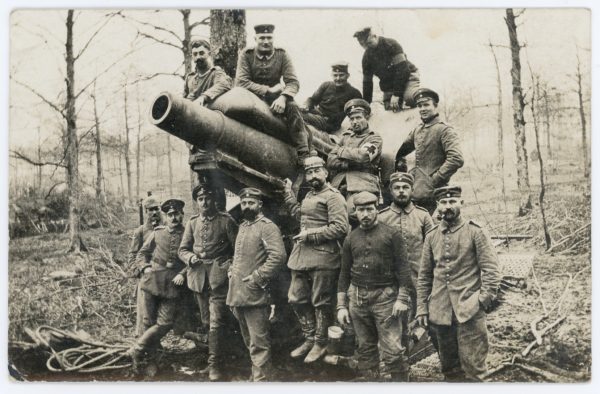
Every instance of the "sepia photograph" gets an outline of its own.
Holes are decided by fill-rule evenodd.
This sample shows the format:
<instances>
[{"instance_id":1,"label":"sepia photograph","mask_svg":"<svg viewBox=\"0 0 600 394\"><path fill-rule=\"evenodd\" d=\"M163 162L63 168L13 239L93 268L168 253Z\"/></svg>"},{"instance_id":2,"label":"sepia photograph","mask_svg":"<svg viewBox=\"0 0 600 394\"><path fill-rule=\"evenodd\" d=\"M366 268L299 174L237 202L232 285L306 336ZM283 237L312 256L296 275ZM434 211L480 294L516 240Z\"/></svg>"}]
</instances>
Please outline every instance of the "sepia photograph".
<instances>
[{"instance_id":1,"label":"sepia photograph","mask_svg":"<svg viewBox=\"0 0 600 394\"><path fill-rule=\"evenodd\" d=\"M31 382L280 382L487 383L590 383L592 379L592 12L589 8L377 8L313 8L254 7L126 8L91 8L13 8L7 15L7 217L7 381L20 387Z\"/></svg>"}]
</instances>

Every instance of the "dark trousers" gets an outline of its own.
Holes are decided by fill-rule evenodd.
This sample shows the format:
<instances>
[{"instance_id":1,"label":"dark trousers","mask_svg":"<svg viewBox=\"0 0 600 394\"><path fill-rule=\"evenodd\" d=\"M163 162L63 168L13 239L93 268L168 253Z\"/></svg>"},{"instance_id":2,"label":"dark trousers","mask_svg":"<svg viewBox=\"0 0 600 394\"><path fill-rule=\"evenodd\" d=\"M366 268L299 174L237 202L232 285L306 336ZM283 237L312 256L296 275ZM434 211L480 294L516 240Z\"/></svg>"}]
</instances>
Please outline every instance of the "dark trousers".
<instances>
[{"instance_id":1,"label":"dark trousers","mask_svg":"<svg viewBox=\"0 0 600 394\"><path fill-rule=\"evenodd\" d=\"M328 117L322 115L309 112L302 112L302 117L305 123L311 125L319 130L324 131L330 133L336 131L340 128L335 126L331 122Z\"/></svg>"},{"instance_id":2,"label":"dark trousers","mask_svg":"<svg viewBox=\"0 0 600 394\"><path fill-rule=\"evenodd\" d=\"M226 298L228 290L228 281L215 289L210 290L209 306L210 314L209 325L211 330L224 328L227 324L230 311L226 304Z\"/></svg>"},{"instance_id":3,"label":"dark trousers","mask_svg":"<svg viewBox=\"0 0 600 394\"><path fill-rule=\"evenodd\" d=\"M144 349L149 349L158 347L160 341L169 331L173 326L179 306L179 298L166 298L157 296L143 290L140 291L144 293L143 297L144 303L143 321L144 325L144 332L137 342L138 347Z\"/></svg>"},{"instance_id":4,"label":"dark trousers","mask_svg":"<svg viewBox=\"0 0 600 394\"><path fill-rule=\"evenodd\" d=\"M486 359L488 351L488 342L486 322L486 317L484 312L481 310L474 316L469 321L462 323L457 322L453 313L452 323L450 326L434 324L430 323L430 333L434 336L437 343L439 356L441 364L441 369L447 381L481 381L487 370L486 365Z\"/></svg>"},{"instance_id":5,"label":"dark trousers","mask_svg":"<svg viewBox=\"0 0 600 394\"><path fill-rule=\"evenodd\" d=\"M338 270L314 270L292 270L292 278L288 293L288 299L290 304L310 304L315 307L332 306L339 272Z\"/></svg>"},{"instance_id":6,"label":"dark trousers","mask_svg":"<svg viewBox=\"0 0 600 394\"><path fill-rule=\"evenodd\" d=\"M233 307L232 311L239 323L241 332L245 345L249 352L252 363L252 373L254 381L262 381L270 379L271 359L271 346L269 317L270 313L270 306L265 305L263 306Z\"/></svg>"},{"instance_id":7,"label":"dark trousers","mask_svg":"<svg viewBox=\"0 0 600 394\"><path fill-rule=\"evenodd\" d=\"M310 151L310 145L309 141L312 141L312 134L305 124L300 110L297 104L292 100L288 100L283 115L289 133L290 139L297 151L299 155L307 155Z\"/></svg>"},{"instance_id":8,"label":"dark trousers","mask_svg":"<svg viewBox=\"0 0 600 394\"><path fill-rule=\"evenodd\" d=\"M200 314L201 322L201 326L204 331L209 324L210 320L210 310L209 308L210 292L207 285L202 292L193 291L194 297L198 306Z\"/></svg>"},{"instance_id":9,"label":"dark trousers","mask_svg":"<svg viewBox=\"0 0 600 394\"><path fill-rule=\"evenodd\" d=\"M390 318L398 293L396 288L388 287L369 290L351 285L348 291L349 301L349 313L358 343L357 356L358 368L363 371L378 368L380 360L385 366L381 374L393 374L405 372L409 370L407 351L402 342L402 333L405 328L401 319Z\"/></svg>"}]
</instances>

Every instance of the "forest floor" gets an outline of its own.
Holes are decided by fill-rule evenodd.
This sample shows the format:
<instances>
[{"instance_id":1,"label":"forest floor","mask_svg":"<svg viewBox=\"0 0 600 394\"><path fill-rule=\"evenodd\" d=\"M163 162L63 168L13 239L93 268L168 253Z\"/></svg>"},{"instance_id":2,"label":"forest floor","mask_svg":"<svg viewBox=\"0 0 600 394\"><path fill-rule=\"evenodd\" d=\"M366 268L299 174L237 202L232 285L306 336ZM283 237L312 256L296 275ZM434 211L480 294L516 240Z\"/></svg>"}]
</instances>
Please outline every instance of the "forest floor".
<instances>
[{"instance_id":1,"label":"forest floor","mask_svg":"<svg viewBox=\"0 0 600 394\"><path fill-rule=\"evenodd\" d=\"M508 364L488 379L495 381L538 382L542 381L579 382L591 379L591 298L592 284L590 251L591 239L591 209L588 183L564 175L552 177L546 196L546 214L555 249L545 253L539 206L535 206L530 214L521 218L515 217L517 196L513 193L508 199L501 198L494 179L479 178L477 186L468 181L463 215L478 221L493 234L529 234L534 238L497 245L498 253L533 262L522 281L509 280L502 303L487 318L490 348L487 362L490 370ZM127 278L126 260L129 237L135 222L135 213L131 212L129 228L103 228L86 231L83 236L89 252L80 255L66 254L67 234L50 234L9 240L9 369L14 379L27 381L152 380L205 381L198 371L206 366L206 349L197 347L194 342L171 333L163 340L164 354L154 375L134 375L127 369L88 374L72 372L51 372L45 367L50 351L34 345L27 331L45 325L78 333L83 337L111 344L132 342L135 320L135 279ZM354 379L354 372L348 368L320 363L311 367L294 362L287 356L290 345L283 340L289 335L283 327L275 327L274 338L275 381L348 381ZM418 382L442 381L436 354L411 365L411 380ZM245 381L249 375L249 361L244 351L237 350L227 361L228 380ZM525 357L521 354L534 339L531 322L545 315L536 329L540 330L562 318Z\"/></svg>"}]
</instances>

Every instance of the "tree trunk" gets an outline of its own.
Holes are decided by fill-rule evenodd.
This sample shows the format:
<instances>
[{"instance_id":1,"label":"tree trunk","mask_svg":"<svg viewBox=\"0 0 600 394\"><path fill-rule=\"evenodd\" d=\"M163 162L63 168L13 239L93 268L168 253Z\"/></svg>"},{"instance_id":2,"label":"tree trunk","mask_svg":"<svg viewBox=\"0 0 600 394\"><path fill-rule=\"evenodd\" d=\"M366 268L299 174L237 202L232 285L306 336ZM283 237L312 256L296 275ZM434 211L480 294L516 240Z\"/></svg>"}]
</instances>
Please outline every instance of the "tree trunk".
<instances>
[{"instance_id":1,"label":"tree trunk","mask_svg":"<svg viewBox=\"0 0 600 394\"><path fill-rule=\"evenodd\" d=\"M169 195L173 197L173 175L172 162L171 147L170 134L167 133L167 157L168 161L169 179Z\"/></svg>"},{"instance_id":2,"label":"tree trunk","mask_svg":"<svg viewBox=\"0 0 600 394\"><path fill-rule=\"evenodd\" d=\"M544 127L546 138L548 159L551 160L553 159L553 155L551 142L550 123L550 110L548 92L547 88L544 93L543 102L544 100Z\"/></svg>"},{"instance_id":3,"label":"tree trunk","mask_svg":"<svg viewBox=\"0 0 600 394\"><path fill-rule=\"evenodd\" d=\"M120 192L122 200L126 199L125 195L125 191L123 175L123 162L122 158L123 154L123 147L121 135L119 133L118 138L119 145L118 154L118 165L120 184Z\"/></svg>"},{"instance_id":4,"label":"tree trunk","mask_svg":"<svg viewBox=\"0 0 600 394\"><path fill-rule=\"evenodd\" d=\"M42 191L42 170L43 166L38 166L37 171L36 189L38 194L41 195ZM38 162L41 162L41 129L42 128L38 127L38 143L37 156Z\"/></svg>"},{"instance_id":5,"label":"tree trunk","mask_svg":"<svg viewBox=\"0 0 600 394\"><path fill-rule=\"evenodd\" d=\"M586 122L583 98L582 83L581 62L578 54L577 56L577 71L576 75L577 83L577 93L578 99L581 128L582 146L584 173L584 178L589 178L590 174L589 157L586 130Z\"/></svg>"},{"instance_id":6,"label":"tree trunk","mask_svg":"<svg viewBox=\"0 0 600 394\"><path fill-rule=\"evenodd\" d=\"M191 13L190 9L181 9L182 16L184 28L184 38L182 42L182 50L184 58L184 64L185 72L184 77L188 75L192 70L192 65L190 45L191 41L191 33L190 22L189 18Z\"/></svg>"},{"instance_id":7,"label":"tree trunk","mask_svg":"<svg viewBox=\"0 0 600 394\"><path fill-rule=\"evenodd\" d=\"M136 200L141 200L140 189L140 167L141 145L141 114L139 92L139 88L138 86L137 95L137 99L138 121L138 128L136 144Z\"/></svg>"},{"instance_id":8,"label":"tree trunk","mask_svg":"<svg viewBox=\"0 0 600 394\"><path fill-rule=\"evenodd\" d=\"M513 116L515 135L515 141L517 157L517 184L520 196L518 216L525 216L532 208L531 188L530 187L528 169L528 159L526 147L526 137L525 130L524 109L525 105L522 91L521 80L520 46L517 35L517 28L513 9L506 9L506 17L505 19L508 29L512 59L511 78L512 78Z\"/></svg>"},{"instance_id":9,"label":"tree trunk","mask_svg":"<svg viewBox=\"0 0 600 394\"><path fill-rule=\"evenodd\" d=\"M223 68L226 73L231 76L235 76L238 52L246 46L246 35L245 31L246 23L245 10L237 9L230 9L228 10L210 10L210 38L215 64Z\"/></svg>"},{"instance_id":10,"label":"tree trunk","mask_svg":"<svg viewBox=\"0 0 600 394\"><path fill-rule=\"evenodd\" d=\"M96 83L94 82L93 104L95 127L95 143L96 165L96 181L95 185L96 197L98 201L102 204L106 203L105 202L102 186L103 176L102 160L101 149L101 137L100 124L97 110L96 89Z\"/></svg>"},{"instance_id":11,"label":"tree trunk","mask_svg":"<svg viewBox=\"0 0 600 394\"><path fill-rule=\"evenodd\" d=\"M74 92L75 73L74 68L75 61L73 51L73 17L74 11L70 8L67 15L66 26L67 30L66 45L66 99L67 145L66 149L67 167L67 180L69 188L69 194L68 198L69 204L69 252L79 252L85 250L83 243L80 236L80 190L78 161L79 157L79 144L77 136L77 116L75 106L76 98Z\"/></svg>"},{"instance_id":12,"label":"tree trunk","mask_svg":"<svg viewBox=\"0 0 600 394\"><path fill-rule=\"evenodd\" d=\"M123 148L123 151L126 169L127 183L127 194L128 200L131 204L132 198L132 180L130 154L130 131L128 121L127 91L127 83L125 83L124 90L124 104L125 126L125 144Z\"/></svg>"}]
</instances>

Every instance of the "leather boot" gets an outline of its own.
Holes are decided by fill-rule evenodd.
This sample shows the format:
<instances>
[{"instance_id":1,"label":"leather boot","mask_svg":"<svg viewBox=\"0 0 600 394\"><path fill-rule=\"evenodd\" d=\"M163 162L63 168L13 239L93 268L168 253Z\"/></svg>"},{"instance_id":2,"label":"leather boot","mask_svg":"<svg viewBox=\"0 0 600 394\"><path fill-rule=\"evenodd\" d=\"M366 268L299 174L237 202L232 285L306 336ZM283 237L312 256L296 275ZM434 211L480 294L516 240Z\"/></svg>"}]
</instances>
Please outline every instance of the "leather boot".
<instances>
[{"instance_id":1,"label":"leather boot","mask_svg":"<svg viewBox=\"0 0 600 394\"><path fill-rule=\"evenodd\" d=\"M313 348L315 331L315 318L314 311L311 305L307 304L295 304L293 309L298 319L304 338L304 342L290 353L290 356L295 359L305 356Z\"/></svg>"},{"instance_id":2,"label":"leather boot","mask_svg":"<svg viewBox=\"0 0 600 394\"><path fill-rule=\"evenodd\" d=\"M272 373L271 368L272 370L270 362L269 362L265 364L259 367L259 366L252 365L252 381L255 382L261 382L270 381Z\"/></svg>"},{"instance_id":3,"label":"leather boot","mask_svg":"<svg viewBox=\"0 0 600 394\"><path fill-rule=\"evenodd\" d=\"M403 370L405 371L400 371L391 373L391 381L394 382L409 382L409 370Z\"/></svg>"},{"instance_id":4,"label":"leather boot","mask_svg":"<svg viewBox=\"0 0 600 394\"><path fill-rule=\"evenodd\" d=\"M220 368L220 358L222 350L221 345L222 338L219 330L215 329L208 331L208 366L204 369L199 372L203 374L208 374L209 381L220 381L222 378L222 374Z\"/></svg>"},{"instance_id":5,"label":"leather boot","mask_svg":"<svg viewBox=\"0 0 600 394\"><path fill-rule=\"evenodd\" d=\"M317 361L325 355L327 350L327 340L328 342L327 332L331 319L328 307L320 307L315 309L316 320L315 339L314 345L304 360L305 363L311 363Z\"/></svg>"}]
</instances>

